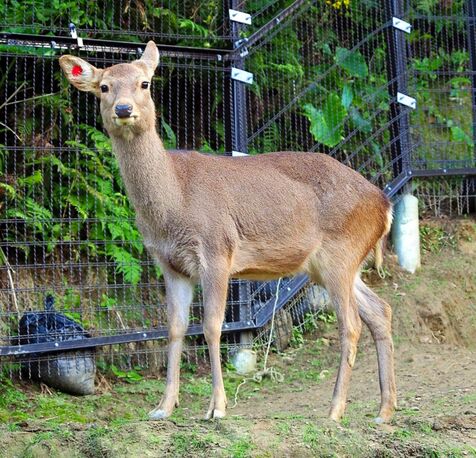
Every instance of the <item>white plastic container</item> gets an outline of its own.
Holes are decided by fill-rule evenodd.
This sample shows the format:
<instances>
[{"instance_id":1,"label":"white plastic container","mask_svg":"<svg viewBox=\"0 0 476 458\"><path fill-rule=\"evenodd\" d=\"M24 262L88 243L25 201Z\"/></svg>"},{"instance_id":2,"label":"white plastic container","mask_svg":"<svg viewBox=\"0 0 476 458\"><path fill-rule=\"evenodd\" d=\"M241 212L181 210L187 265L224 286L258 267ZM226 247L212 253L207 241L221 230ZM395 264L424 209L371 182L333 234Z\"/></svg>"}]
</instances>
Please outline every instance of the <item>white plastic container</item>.
<instances>
[{"instance_id":1,"label":"white plastic container","mask_svg":"<svg viewBox=\"0 0 476 458\"><path fill-rule=\"evenodd\" d=\"M395 207L392 229L392 240L394 249L397 255L400 266L413 274L421 265L420 252L420 238L419 229L418 206L418 199L410 194L405 194Z\"/></svg>"}]
</instances>

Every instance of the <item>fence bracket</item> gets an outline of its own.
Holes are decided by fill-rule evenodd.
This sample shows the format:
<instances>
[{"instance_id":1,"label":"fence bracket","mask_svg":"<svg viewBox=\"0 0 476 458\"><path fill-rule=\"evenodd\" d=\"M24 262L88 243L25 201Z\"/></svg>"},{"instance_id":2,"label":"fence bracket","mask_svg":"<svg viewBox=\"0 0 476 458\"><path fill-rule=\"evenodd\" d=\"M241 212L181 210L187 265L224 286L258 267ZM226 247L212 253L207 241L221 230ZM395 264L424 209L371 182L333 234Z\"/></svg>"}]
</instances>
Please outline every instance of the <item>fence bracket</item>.
<instances>
[{"instance_id":1,"label":"fence bracket","mask_svg":"<svg viewBox=\"0 0 476 458\"><path fill-rule=\"evenodd\" d=\"M251 15L247 13L238 11L233 9L229 9L229 19L232 21L238 22L244 24L251 25L252 21Z\"/></svg>"},{"instance_id":2,"label":"fence bracket","mask_svg":"<svg viewBox=\"0 0 476 458\"><path fill-rule=\"evenodd\" d=\"M401 19L396 17L392 17L392 26L407 33L411 33L412 28L411 24Z\"/></svg>"},{"instance_id":3,"label":"fence bracket","mask_svg":"<svg viewBox=\"0 0 476 458\"><path fill-rule=\"evenodd\" d=\"M239 40L234 43L234 48L237 49L238 49L240 57L242 57L242 58L248 55L249 54L248 47L244 46L243 45L249 40L246 38L244 38Z\"/></svg>"},{"instance_id":4,"label":"fence bracket","mask_svg":"<svg viewBox=\"0 0 476 458\"><path fill-rule=\"evenodd\" d=\"M416 109L416 99L409 96L400 92L397 92L397 101L401 104L405 106L409 107L413 109Z\"/></svg>"},{"instance_id":5,"label":"fence bracket","mask_svg":"<svg viewBox=\"0 0 476 458\"><path fill-rule=\"evenodd\" d=\"M232 67L231 70L231 78L237 81L239 81L248 84L252 84L253 82L253 73L248 72L244 70L238 68Z\"/></svg>"}]
</instances>

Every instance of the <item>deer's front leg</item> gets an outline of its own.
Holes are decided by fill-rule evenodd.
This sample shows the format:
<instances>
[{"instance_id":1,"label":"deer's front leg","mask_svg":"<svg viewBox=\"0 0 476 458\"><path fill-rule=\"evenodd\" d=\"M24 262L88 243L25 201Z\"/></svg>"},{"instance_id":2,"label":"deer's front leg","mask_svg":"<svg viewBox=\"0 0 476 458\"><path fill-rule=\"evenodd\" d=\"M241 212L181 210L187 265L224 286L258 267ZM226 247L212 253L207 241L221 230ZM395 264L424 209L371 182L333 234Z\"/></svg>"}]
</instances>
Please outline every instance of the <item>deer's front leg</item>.
<instances>
[{"instance_id":1,"label":"deer's front leg","mask_svg":"<svg viewBox=\"0 0 476 458\"><path fill-rule=\"evenodd\" d=\"M193 297L193 284L190 279L171 272L164 273L164 277L166 289L166 295L168 322L168 352L167 375L166 387L164 395L158 407L153 410L149 413L149 419L156 420L166 418L170 416L175 406L178 406L180 367L181 356L184 336L188 326L190 305Z\"/></svg>"},{"instance_id":2,"label":"deer's front leg","mask_svg":"<svg viewBox=\"0 0 476 458\"><path fill-rule=\"evenodd\" d=\"M202 279L202 283L204 302L204 318L203 327L204 333L208 346L211 366L213 390L209 407L206 415L206 419L221 418L225 416L227 402L222 375L220 355L220 344L221 330L224 317L229 276L228 269L224 267L222 270L215 270L212 272L207 272Z\"/></svg>"}]
</instances>

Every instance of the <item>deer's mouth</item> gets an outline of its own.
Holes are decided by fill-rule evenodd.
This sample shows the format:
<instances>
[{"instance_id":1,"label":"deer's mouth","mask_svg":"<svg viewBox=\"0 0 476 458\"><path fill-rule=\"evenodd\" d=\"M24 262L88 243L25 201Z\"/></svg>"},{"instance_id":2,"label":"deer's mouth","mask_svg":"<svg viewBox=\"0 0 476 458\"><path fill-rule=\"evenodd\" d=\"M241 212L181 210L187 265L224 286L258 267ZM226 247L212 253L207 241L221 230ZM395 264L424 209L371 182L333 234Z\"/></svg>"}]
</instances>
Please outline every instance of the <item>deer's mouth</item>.
<instances>
[{"instance_id":1,"label":"deer's mouth","mask_svg":"<svg viewBox=\"0 0 476 458\"><path fill-rule=\"evenodd\" d=\"M131 115L128 117L122 117L114 116L112 117L113 121L114 124L118 126L125 126L132 125L137 121L138 117L138 115Z\"/></svg>"}]
</instances>

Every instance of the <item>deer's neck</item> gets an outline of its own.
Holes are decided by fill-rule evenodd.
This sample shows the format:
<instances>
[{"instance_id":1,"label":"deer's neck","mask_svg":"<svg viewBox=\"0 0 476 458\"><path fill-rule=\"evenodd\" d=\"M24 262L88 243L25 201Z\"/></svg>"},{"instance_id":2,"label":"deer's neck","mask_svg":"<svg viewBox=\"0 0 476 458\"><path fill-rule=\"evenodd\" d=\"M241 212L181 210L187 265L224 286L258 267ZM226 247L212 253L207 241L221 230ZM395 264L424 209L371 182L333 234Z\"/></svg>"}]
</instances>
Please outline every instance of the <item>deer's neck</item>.
<instances>
[{"instance_id":1,"label":"deer's neck","mask_svg":"<svg viewBox=\"0 0 476 458\"><path fill-rule=\"evenodd\" d=\"M114 151L118 160L121 173L128 195L137 213L142 217L146 217L147 213L153 213L156 218L163 219L181 204L181 192L170 154L166 151L162 142L154 128L153 131L144 132L127 139L116 136L111 136Z\"/></svg>"}]
</instances>

